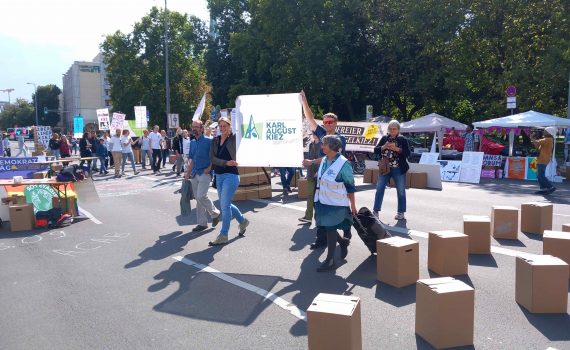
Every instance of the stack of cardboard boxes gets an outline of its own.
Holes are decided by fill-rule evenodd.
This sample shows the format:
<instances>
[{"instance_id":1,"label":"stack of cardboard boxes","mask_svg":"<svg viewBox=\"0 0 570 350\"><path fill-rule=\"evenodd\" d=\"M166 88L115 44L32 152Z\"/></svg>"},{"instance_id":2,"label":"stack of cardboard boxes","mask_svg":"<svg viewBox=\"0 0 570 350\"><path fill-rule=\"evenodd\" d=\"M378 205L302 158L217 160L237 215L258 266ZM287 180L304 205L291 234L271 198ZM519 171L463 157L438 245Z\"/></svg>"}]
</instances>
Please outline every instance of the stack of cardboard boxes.
<instances>
[{"instance_id":1,"label":"stack of cardboard boxes","mask_svg":"<svg viewBox=\"0 0 570 350\"><path fill-rule=\"evenodd\" d=\"M406 188L427 189L427 173L423 172L414 172L410 171L406 173ZM363 177L363 183L369 183L376 184L378 179L379 173L379 169L365 169ZM389 184L391 187L395 187L395 183L393 179L394 178L390 178Z\"/></svg>"},{"instance_id":2,"label":"stack of cardboard boxes","mask_svg":"<svg viewBox=\"0 0 570 350\"><path fill-rule=\"evenodd\" d=\"M237 201L253 199L270 198L272 197L272 193L271 184L263 168L255 167L238 167L238 171L240 175L240 183L238 188L233 197L233 201Z\"/></svg>"}]
</instances>

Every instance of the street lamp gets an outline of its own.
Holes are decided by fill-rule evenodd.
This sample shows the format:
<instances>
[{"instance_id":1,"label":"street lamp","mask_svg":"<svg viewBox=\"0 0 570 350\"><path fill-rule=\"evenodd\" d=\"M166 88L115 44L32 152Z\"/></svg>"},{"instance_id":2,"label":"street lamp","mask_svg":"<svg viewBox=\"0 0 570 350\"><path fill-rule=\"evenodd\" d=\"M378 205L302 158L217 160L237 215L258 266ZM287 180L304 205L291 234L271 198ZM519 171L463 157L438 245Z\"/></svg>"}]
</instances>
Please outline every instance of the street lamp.
<instances>
[{"instance_id":1,"label":"street lamp","mask_svg":"<svg viewBox=\"0 0 570 350\"><path fill-rule=\"evenodd\" d=\"M37 103L38 98L37 93L37 86L35 83L31 83L29 82L25 84L33 85L35 90L35 99L34 97L35 103L35 110L36 128L39 124L38 119L38 107Z\"/></svg>"},{"instance_id":2,"label":"street lamp","mask_svg":"<svg viewBox=\"0 0 570 350\"><path fill-rule=\"evenodd\" d=\"M165 74L166 96L166 118L167 122L166 126L168 127L168 117L170 113L170 92L169 69L169 61L168 32L168 17L167 0L165 0L165 6L164 13L165 17L164 24L164 28L165 34L164 38L165 60Z\"/></svg>"}]
</instances>

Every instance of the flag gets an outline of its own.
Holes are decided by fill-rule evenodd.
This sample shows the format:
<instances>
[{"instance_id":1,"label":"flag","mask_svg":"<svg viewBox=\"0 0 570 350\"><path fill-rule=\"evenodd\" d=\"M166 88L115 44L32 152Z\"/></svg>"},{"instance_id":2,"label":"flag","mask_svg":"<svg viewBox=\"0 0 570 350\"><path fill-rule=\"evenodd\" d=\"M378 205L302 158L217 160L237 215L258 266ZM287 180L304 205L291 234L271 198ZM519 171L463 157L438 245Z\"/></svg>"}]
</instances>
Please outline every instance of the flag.
<instances>
[{"instance_id":1,"label":"flag","mask_svg":"<svg viewBox=\"0 0 570 350\"><path fill-rule=\"evenodd\" d=\"M194 121L199 120L204 111L206 99L206 94L204 94L196 110L192 119Z\"/></svg>"}]
</instances>

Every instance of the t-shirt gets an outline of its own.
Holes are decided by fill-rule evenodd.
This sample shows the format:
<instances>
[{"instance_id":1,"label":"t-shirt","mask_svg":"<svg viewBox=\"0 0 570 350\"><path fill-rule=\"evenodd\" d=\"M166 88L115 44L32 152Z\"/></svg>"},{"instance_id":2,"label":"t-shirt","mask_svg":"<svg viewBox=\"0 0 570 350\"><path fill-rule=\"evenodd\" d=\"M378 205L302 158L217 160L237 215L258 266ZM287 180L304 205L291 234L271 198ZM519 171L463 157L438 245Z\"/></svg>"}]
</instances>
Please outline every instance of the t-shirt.
<instances>
[{"instance_id":1,"label":"t-shirt","mask_svg":"<svg viewBox=\"0 0 570 350\"><path fill-rule=\"evenodd\" d=\"M149 135L149 137L151 144L152 149L156 149L160 150L161 149L160 144L162 137L160 134L160 133L151 132Z\"/></svg>"},{"instance_id":2,"label":"t-shirt","mask_svg":"<svg viewBox=\"0 0 570 350\"><path fill-rule=\"evenodd\" d=\"M474 152L478 151L475 147L475 143L481 144L480 143L480 135L474 132L469 132L471 133L466 133L464 136L465 143L464 144L464 152Z\"/></svg>"},{"instance_id":3,"label":"t-shirt","mask_svg":"<svg viewBox=\"0 0 570 350\"><path fill-rule=\"evenodd\" d=\"M190 146L190 142L191 142L190 138L183 138L182 144L183 148L183 154L185 155L189 155Z\"/></svg>"},{"instance_id":4,"label":"t-shirt","mask_svg":"<svg viewBox=\"0 0 570 350\"><path fill-rule=\"evenodd\" d=\"M120 137L118 137L115 135L111 137L111 152L122 152L121 142Z\"/></svg>"},{"instance_id":5,"label":"t-shirt","mask_svg":"<svg viewBox=\"0 0 570 350\"><path fill-rule=\"evenodd\" d=\"M124 153L132 153L132 147L131 142L132 140L130 136L121 136L120 140L121 144L121 152ZM126 145L125 147L125 143L129 143Z\"/></svg>"},{"instance_id":6,"label":"t-shirt","mask_svg":"<svg viewBox=\"0 0 570 350\"><path fill-rule=\"evenodd\" d=\"M142 139L141 149L144 150L150 150L149 145L149 140L150 140L148 136L143 136Z\"/></svg>"}]
</instances>

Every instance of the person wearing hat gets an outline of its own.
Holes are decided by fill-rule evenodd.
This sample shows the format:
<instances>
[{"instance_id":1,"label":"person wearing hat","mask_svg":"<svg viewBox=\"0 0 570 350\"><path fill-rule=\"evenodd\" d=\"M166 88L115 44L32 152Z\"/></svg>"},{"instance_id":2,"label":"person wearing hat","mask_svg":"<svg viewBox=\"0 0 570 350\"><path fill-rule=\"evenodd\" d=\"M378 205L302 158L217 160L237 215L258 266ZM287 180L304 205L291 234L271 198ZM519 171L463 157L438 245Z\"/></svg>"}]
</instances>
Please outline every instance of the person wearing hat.
<instances>
[{"instance_id":1,"label":"person wearing hat","mask_svg":"<svg viewBox=\"0 0 570 350\"><path fill-rule=\"evenodd\" d=\"M554 192L556 189L548 179L545 174L547 165L549 164L552 158L553 149L554 145L554 138L556 135L556 127L546 127L544 137L538 140L532 140L534 146L538 149L539 153L537 160L537 178L540 188L541 189L535 193L540 194L548 194Z\"/></svg>"},{"instance_id":2,"label":"person wearing hat","mask_svg":"<svg viewBox=\"0 0 570 350\"><path fill-rule=\"evenodd\" d=\"M220 134L213 139L210 149L210 158L216 178L216 186L219 198L222 221L222 225L220 233L214 241L210 242L210 245L222 245L227 243L231 219L235 217L239 224L239 237L243 236L249 224L249 220L245 218L240 211L231 201L239 185L240 179L237 167L236 156L236 136L231 129L231 120L226 117L221 117L218 122L218 126L220 130Z\"/></svg>"}]
</instances>

